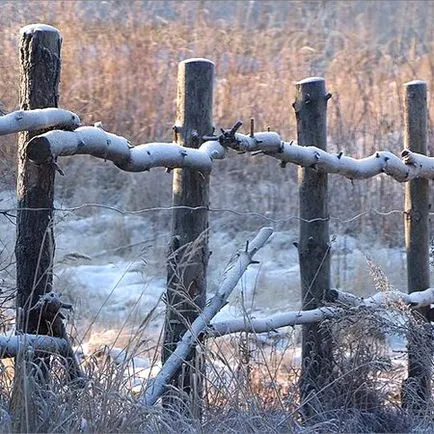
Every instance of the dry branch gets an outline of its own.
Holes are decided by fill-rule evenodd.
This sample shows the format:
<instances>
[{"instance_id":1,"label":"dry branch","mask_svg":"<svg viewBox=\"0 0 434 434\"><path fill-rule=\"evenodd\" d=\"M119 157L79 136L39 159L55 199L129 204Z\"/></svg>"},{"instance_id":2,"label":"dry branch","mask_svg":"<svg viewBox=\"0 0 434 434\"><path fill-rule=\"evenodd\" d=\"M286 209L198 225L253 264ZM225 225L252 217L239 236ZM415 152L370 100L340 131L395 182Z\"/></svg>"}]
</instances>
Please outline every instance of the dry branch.
<instances>
[{"instance_id":1,"label":"dry branch","mask_svg":"<svg viewBox=\"0 0 434 434\"><path fill-rule=\"evenodd\" d=\"M60 156L67 156L79 154L85 154L113 162L116 166L125 171L136 172L145 171L155 167L180 168L190 168L208 172L212 169L212 163L214 159L224 159L225 151L218 141L206 141L198 149L186 148L174 143L152 143L134 146L125 138L105 131L99 127L81 127L73 131L54 130L33 138L27 143L27 157L39 164L54 161Z\"/></svg>"},{"instance_id":2,"label":"dry branch","mask_svg":"<svg viewBox=\"0 0 434 434\"><path fill-rule=\"evenodd\" d=\"M216 315L227 302L229 296L248 267L253 262L253 258L257 251L262 248L273 232L272 228L262 228L251 242L247 244L246 249L238 252L229 262L223 274L217 293L210 301L199 316L192 324L190 330L186 332L181 340L178 344L176 350L172 353L163 366L160 372L149 384L141 400L145 405L150 406L154 404L161 396L165 392L166 387L181 365L191 351L200 335L204 332L214 316Z\"/></svg>"},{"instance_id":3,"label":"dry branch","mask_svg":"<svg viewBox=\"0 0 434 434\"><path fill-rule=\"evenodd\" d=\"M44 108L46 109L23 110L15 111L0 117L0 136L11 134L23 131L36 131L54 127L59 128L74 129L80 126L80 118L74 113L66 110L55 108Z\"/></svg>"},{"instance_id":4,"label":"dry branch","mask_svg":"<svg viewBox=\"0 0 434 434\"><path fill-rule=\"evenodd\" d=\"M349 313L349 308L366 308L371 309L386 308L391 305L395 304L405 304L415 308L419 308L434 303L434 288L429 288L423 291L419 291L408 294L396 290L390 291L379 292L368 298L359 297L352 294L335 290L330 291L333 301L340 304L340 306L336 305L303 311L292 311L273 315L267 318L241 318L228 321L212 323L208 330L209 335L217 337L233 333L237 333L242 331L246 332L261 333L273 331L279 328L323 321L322 320L344 316Z\"/></svg>"}]
</instances>

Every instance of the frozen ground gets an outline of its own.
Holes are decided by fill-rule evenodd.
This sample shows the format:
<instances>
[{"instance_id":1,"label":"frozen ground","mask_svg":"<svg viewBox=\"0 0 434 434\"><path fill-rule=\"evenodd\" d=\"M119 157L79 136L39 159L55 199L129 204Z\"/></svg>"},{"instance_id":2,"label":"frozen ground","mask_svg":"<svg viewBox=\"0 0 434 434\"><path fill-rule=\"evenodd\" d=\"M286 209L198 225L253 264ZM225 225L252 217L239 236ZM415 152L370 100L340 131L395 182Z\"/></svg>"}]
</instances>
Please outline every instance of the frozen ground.
<instances>
[{"instance_id":1,"label":"frozen ground","mask_svg":"<svg viewBox=\"0 0 434 434\"><path fill-rule=\"evenodd\" d=\"M170 233L170 211L164 211L158 216L121 214L113 210L101 208L85 208L80 210L57 213L55 231L56 237L55 288L75 306L76 324L84 323L86 328L91 324L103 330L138 325L152 308L159 304L150 327L158 335L162 322L163 304L159 299L165 288L166 273L165 260ZM240 282L229 303L219 315L220 319L240 316L247 311L259 316L300 307L298 256L293 243L297 238L295 230L275 232L270 241L257 255L260 265L251 266ZM332 243L332 286L366 296L376 291L366 258L368 257L382 269L394 288L405 290L405 257L403 249L391 249L376 245L367 245L351 236L336 234ZM231 255L255 234L241 230L230 233L210 231L210 248L212 252L209 267L209 291L210 295L216 290L220 275ZM0 224L1 264L13 263L14 227L12 220L1 214ZM0 192L0 210L15 208L15 193L10 191ZM1 270L0 278L4 287L14 287L14 265Z\"/></svg>"}]
</instances>

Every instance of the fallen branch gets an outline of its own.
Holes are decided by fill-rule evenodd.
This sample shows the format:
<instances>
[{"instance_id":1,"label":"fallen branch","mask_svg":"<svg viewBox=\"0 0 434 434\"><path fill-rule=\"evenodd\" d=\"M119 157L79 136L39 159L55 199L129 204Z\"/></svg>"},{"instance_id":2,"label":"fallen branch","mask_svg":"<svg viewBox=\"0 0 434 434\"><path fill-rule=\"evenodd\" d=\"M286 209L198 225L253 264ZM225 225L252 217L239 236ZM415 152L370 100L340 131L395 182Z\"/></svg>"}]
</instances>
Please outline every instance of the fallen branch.
<instances>
[{"instance_id":1,"label":"fallen branch","mask_svg":"<svg viewBox=\"0 0 434 434\"><path fill-rule=\"evenodd\" d=\"M154 167L179 168L190 168L208 172L212 169L213 159L222 159L225 155L225 150L218 141L206 141L198 149L186 148L175 143L152 143L134 146L125 138L105 131L99 127L80 127L73 131L54 130L32 138L27 145L27 157L37 163L43 163L54 161L61 156L84 154L111 161L122 170L132 172L140 172L149 170Z\"/></svg>"},{"instance_id":2,"label":"fallen branch","mask_svg":"<svg viewBox=\"0 0 434 434\"><path fill-rule=\"evenodd\" d=\"M229 334L241 332L262 333L273 331L279 328L317 322L332 318L337 318L348 314L351 308L362 308L371 309L386 308L392 305L404 304L416 308L427 306L434 303L434 288L427 288L429 289L408 294L395 290L376 293L372 296L367 298L359 297L349 293L330 289L327 300L340 304L306 311L292 311L273 315L266 318L255 318L247 317L221 322L212 323L208 330L208 335L216 337L223 336Z\"/></svg>"},{"instance_id":3,"label":"fallen branch","mask_svg":"<svg viewBox=\"0 0 434 434\"><path fill-rule=\"evenodd\" d=\"M192 324L190 330L186 332L181 340L178 344L176 349L166 361L158 375L150 381L140 401L148 406L153 405L161 396L165 391L167 385L190 353L200 335L204 332L212 319L221 309L227 303L227 299L250 264L254 263L253 258L257 251L262 248L273 232L272 228L262 228L251 242L247 244L246 249L237 253L230 261L225 270L216 295L208 303L201 314Z\"/></svg>"},{"instance_id":4,"label":"fallen branch","mask_svg":"<svg viewBox=\"0 0 434 434\"><path fill-rule=\"evenodd\" d=\"M6 135L23 131L36 131L54 127L59 128L74 129L80 126L80 120L78 116L72 112L66 110L55 108L45 108L25 111L23 110L15 111L0 117L0 136Z\"/></svg>"}]
</instances>

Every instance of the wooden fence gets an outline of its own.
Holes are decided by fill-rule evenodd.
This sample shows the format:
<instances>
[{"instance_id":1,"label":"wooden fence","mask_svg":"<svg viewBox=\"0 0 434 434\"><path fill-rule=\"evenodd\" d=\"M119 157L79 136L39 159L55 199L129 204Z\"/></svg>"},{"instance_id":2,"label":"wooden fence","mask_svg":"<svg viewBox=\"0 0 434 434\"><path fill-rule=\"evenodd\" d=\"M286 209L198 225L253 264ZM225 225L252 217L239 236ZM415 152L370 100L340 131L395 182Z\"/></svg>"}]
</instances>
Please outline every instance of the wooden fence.
<instances>
[{"instance_id":1,"label":"wooden fence","mask_svg":"<svg viewBox=\"0 0 434 434\"><path fill-rule=\"evenodd\" d=\"M42 24L24 27L21 32L21 69L20 110L0 117L0 135L19 132L17 193L18 199L16 254L17 262L17 337L0 337L0 347L5 358L16 355L23 346L33 345L35 350L43 348L63 354L72 366L73 378L82 377L61 322L53 333L53 313L65 307L53 291L52 272L55 243L53 223L53 204L55 172L63 173L56 163L60 157L84 154L111 161L122 171L144 172L156 167L173 168L173 219L168 266L165 337L162 355L164 364L160 373L147 387L141 401L150 406L161 397L169 383L191 394L196 393L200 402L201 384L191 384L193 376L200 379L201 363L193 363L195 344L207 334L219 336L240 331L263 332L290 325L303 324L301 395L304 401L326 386L331 371L332 345L330 329L318 325L323 319L344 316L348 307L361 306L372 308L398 302L414 306L428 321L430 304L434 302L434 291L429 282L429 240L428 230L429 198L428 179L434 179L434 159L426 156L427 123L426 82L416 81L405 84L404 126L404 149L399 157L386 150L361 159L327 152L327 104L331 97L323 78L313 77L296 83L296 99L293 105L297 121L297 144L284 141L275 131L256 132L251 119L249 135L238 133L241 122L216 134L212 125L212 111L214 64L207 59L190 59L180 63L178 72L177 111L173 143L151 143L134 146L124 138L105 131L101 126L81 126L77 114L57 108L61 37L56 29ZM299 165L300 223L299 253L303 311L283 313L263 319L243 319L220 323L212 322L213 318L222 306L256 253L270 237L272 229L263 227L256 237L234 256L226 268L217 295L206 305L206 271L208 259L208 229L209 180L217 160L225 158L227 149L254 154L261 153L281 161L282 167L289 163ZM365 300L330 288L330 245L328 223L327 179L330 172L352 179L365 179L381 174L389 175L396 181L407 183L404 212L408 273L408 294L389 290ZM409 337L409 368L412 402L403 405L425 407L431 395L430 353L424 359ZM431 333L425 344L431 349ZM341 303L324 305L327 300ZM180 370L181 363L188 367Z\"/></svg>"}]
</instances>

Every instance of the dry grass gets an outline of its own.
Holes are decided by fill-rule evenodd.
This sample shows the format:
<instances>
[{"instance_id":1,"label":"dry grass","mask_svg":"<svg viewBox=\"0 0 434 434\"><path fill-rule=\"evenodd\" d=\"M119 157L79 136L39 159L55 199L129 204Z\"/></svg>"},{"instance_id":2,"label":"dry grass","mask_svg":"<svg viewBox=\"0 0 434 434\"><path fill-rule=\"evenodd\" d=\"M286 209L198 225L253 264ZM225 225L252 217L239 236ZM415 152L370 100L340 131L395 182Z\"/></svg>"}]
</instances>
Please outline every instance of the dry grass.
<instances>
[{"instance_id":1,"label":"dry grass","mask_svg":"<svg viewBox=\"0 0 434 434\"><path fill-rule=\"evenodd\" d=\"M64 38L60 105L78 113L86 125L101 120L106 128L137 143L171 139L175 110L177 62L192 57L207 57L216 63L214 119L216 127L229 127L238 119L254 117L260 130L270 126L288 140L296 137L295 118L291 106L294 96L294 82L311 75L324 75L333 97L329 105L329 149L360 157L382 148L398 153L402 146L401 121L402 83L416 78L428 81L430 106L434 93L434 65L431 54L434 40L434 3L425 1L255 2L170 1L99 2L3 1L0 5L2 41L0 99L8 111L18 106L18 31L21 26L34 22L46 22L59 28ZM262 345L258 336L217 340L202 350L208 363L206 408L203 422L194 421L183 415L138 407L127 389L130 368L90 355L86 370L93 381L79 394L64 387L60 377L53 379L52 388L40 402L38 420L47 432L187 432L195 430L207 432L298 431L300 427L300 404L297 390L298 368L294 361L294 341L291 330L278 345ZM381 336L373 338L371 331L386 326L379 316L369 317L350 318L354 324L338 324L336 332L337 347L336 381L324 392L333 397L304 428L313 432L420 431L430 429L430 418L411 420L396 404L403 374L401 368L392 366L386 373L377 368L384 362L384 343ZM267 157L232 156L218 165L211 179L212 207L256 211L276 220L298 215L295 166L276 171L277 163ZM143 175L122 173L106 164L81 157L60 162L67 176L57 180L57 196L69 204L100 202L133 209L170 204L170 177L156 171ZM330 213L343 219L371 209L403 209L403 186L383 177L352 184L338 177L330 176ZM372 213L348 223L331 221L336 233L364 233L392 245L402 242L402 215L380 217ZM15 138L4 138L0 151L1 187L15 186ZM232 217L219 220L221 230L246 230L264 220L260 217ZM0 402L0 430L7 433L11 426L6 411L11 388L3 375ZM276 223L276 229L292 228L294 221ZM126 346L138 339L135 335L121 342ZM142 349L132 344L133 352L141 354ZM114 346L121 333L110 344Z\"/></svg>"},{"instance_id":2,"label":"dry grass","mask_svg":"<svg viewBox=\"0 0 434 434\"><path fill-rule=\"evenodd\" d=\"M429 414L415 417L400 408L400 391L406 372L404 357L390 353L384 342L384 333L391 332L403 336L409 331L405 322L398 326L382 309L377 312L354 312L332 326L335 343L333 377L322 391L309 398L316 411L304 422L301 416L303 405L300 401L297 384L299 376L300 362L294 330L290 329L268 336L251 334L208 340L206 345L199 348L207 364L205 387L206 395L203 420L195 420L186 412L179 409L166 410L157 405L152 408L146 408L136 402L136 397L150 372L148 368L154 366L159 356L158 349L146 339L146 330L113 336L111 344L88 351L83 361L84 370L90 380L87 386L80 390L65 386L65 381L60 364L54 364L50 389L33 388L37 400L31 401L38 431L49 432L206 432L325 432L429 432L432 420ZM11 367L3 364L4 373L1 377L0 420L2 432L10 432L12 422L8 416L8 403L11 391ZM388 311L405 317L411 313L398 307ZM121 356L115 347L122 346L125 352ZM140 368L142 361L149 361L148 367Z\"/></svg>"},{"instance_id":3,"label":"dry grass","mask_svg":"<svg viewBox=\"0 0 434 434\"><path fill-rule=\"evenodd\" d=\"M215 93L214 118L216 127L229 127L238 119L247 120L254 116L259 129L270 126L288 140L296 137L295 118L291 106L294 95L294 82L310 75L321 75L327 78L328 87L334 96L329 105L329 125L330 149L357 156L368 155L376 149L389 149L398 153L402 145L401 101L402 83L419 77L428 81L431 105L434 85L434 66L430 54L432 50L434 3L422 1L340 2L224 2L198 1L68 2L32 0L32 8L25 1L4 2L0 5L3 40L1 68L0 98L8 110L18 106L18 28L31 22L47 22L59 28L64 38L61 89L61 105L79 113L86 124L101 120L107 129L130 138L135 143L171 139L171 127L175 119L176 71L178 62L189 57L207 57L215 62L217 75ZM251 209L278 218L297 214L296 167L279 170L273 158L233 157L219 164L212 177L212 202L215 207L233 207L236 202L241 210ZM68 175L57 182L59 195L76 203L82 203L92 193L100 200L115 202L133 208L170 203L170 178L159 173L141 176L122 173L99 162L88 163L86 157L60 162ZM333 176L330 183L332 215L344 218L372 208L389 209L402 208L402 186L382 177L355 183ZM401 216L383 217L368 215L340 228L355 232L368 232L390 244L398 242L402 235L396 228ZM14 185L14 139L2 144L2 182ZM248 186L240 199L239 189L233 187L241 183ZM160 188L150 188L157 181Z\"/></svg>"}]
</instances>

